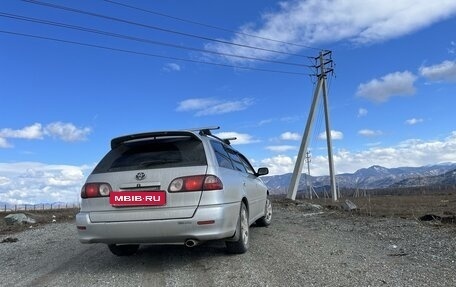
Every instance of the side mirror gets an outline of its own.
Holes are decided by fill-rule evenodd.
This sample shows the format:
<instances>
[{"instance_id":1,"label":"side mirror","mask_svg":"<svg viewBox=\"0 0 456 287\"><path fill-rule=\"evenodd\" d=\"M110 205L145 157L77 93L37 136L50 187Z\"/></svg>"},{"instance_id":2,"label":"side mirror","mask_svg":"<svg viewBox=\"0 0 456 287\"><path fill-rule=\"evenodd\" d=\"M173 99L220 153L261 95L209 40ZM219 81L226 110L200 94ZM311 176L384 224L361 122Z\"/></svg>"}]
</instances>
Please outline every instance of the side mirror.
<instances>
[{"instance_id":1,"label":"side mirror","mask_svg":"<svg viewBox=\"0 0 456 287\"><path fill-rule=\"evenodd\" d=\"M267 175L269 172L268 168L264 167L260 168L259 168L257 173L255 174L258 176Z\"/></svg>"}]
</instances>

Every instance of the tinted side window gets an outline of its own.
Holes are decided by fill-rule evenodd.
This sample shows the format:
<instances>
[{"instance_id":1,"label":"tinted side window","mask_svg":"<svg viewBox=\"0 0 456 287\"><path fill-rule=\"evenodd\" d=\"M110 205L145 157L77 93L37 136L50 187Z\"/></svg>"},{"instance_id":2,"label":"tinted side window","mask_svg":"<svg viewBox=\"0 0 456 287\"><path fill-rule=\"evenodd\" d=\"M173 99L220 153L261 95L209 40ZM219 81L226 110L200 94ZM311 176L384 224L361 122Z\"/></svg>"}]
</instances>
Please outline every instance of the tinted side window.
<instances>
[{"instance_id":1,"label":"tinted side window","mask_svg":"<svg viewBox=\"0 0 456 287\"><path fill-rule=\"evenodd\" d=\"M142 169L147 169L177 167L206 165L207 163L202 143L198 140L190 137L178 137L168 138L161 138L127 142L112 150L103 158L92 173L98 173L114 171L120 171Z\"/></svg>"},{"instance_id":2,"label":"tinted side window","mask_svg":"<svg viewBox=\"0 0 456 287\"><path fill-rule=\"evenodd\" d=\"M211 140L211 144L214 150L214 152L216 156L217 161L220 167L228 168L230 169L234 169L234 168L228 154L221 143L220 142L212 141Z\"/></svg>"},{"instance_id":3,"label":"tinted side window","mask_svg":"<svg viewBox=\"0 0 456 287\"><path fill-rule=\"evenodd\" d=\"M246 173L246 170L244 165L238 155L234 150L228 149L227 151L231 159L236 170Z\"/></svg>"},{"instance_id":4,"label":"tinted side window","mask_svg":"<svg viewBox=\"0 0 456 287\"><path fill-rule=\"evenodd\" d=\"M247 159L242 154L238 154L239 156L239 157L244 165L247 172L250 174L254 175L255 173L255 171Z\"/></svg>"}]
</instances>

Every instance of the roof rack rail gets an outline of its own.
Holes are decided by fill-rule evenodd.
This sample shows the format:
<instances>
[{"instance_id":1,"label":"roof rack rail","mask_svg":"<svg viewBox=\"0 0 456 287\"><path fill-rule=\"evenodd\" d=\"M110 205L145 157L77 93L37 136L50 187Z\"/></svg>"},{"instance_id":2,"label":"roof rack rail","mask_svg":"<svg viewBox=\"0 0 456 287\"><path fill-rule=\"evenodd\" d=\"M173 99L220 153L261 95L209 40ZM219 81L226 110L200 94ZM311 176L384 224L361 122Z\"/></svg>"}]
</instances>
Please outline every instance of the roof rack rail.
<instances>
[{"instance_id":1,"label":"roof rack rail","mask_svg":"<svg viewBox=\"0 0 456 287\"><path fill-rule=\"evenodd\" d=\"M231 140L235 140L238 138L234 137L226 138L221 138L211 133L210 130L201 130L200 133L200 135L204 135L213 137L214 138L223 142L228 145L231 145Z\"/></svg>"},{"instance_id":2,"label":"roof rack rail","mask_svg":"<svg viewBox=\"0 0 456 287\"><path fill-rule=\"evenodd\" d=\"M218 126L210 126L212 127L208 127L189 129L191 131L198 131L200 135L203 135L210 136L219 140L223 142L228 145L229 145L232 143L229 141L234 140L238 139L235 137L225 138L221 138L214 135L211 131L220 129L220 127Z\"/></svg>"},{"instance_id":3,"label":"roof rack rail","mask_svg":"<svg viewBox=\"0 0 456 287\"><path fill-rule=\"evenodd\" d=\"M228 145L231 145L231 141L230 143L231 140L235 140L238 138L234 137L229 137L231 138L225 138L221 139L222 141Z\"/></svg>"},{"instance_id":4,"label":"roof rack rail","mask_svg":"<svg viewBox=\"0 0 456 287\"><path fill-rule=\"evenodd\" d=\"M189 131L193 131L198 132L202 135L212 135L211 130L217 130L221 128L218 126L209 126L211 127L206 127L196 128L186 129Z\"/></svg>"}]
</instances>

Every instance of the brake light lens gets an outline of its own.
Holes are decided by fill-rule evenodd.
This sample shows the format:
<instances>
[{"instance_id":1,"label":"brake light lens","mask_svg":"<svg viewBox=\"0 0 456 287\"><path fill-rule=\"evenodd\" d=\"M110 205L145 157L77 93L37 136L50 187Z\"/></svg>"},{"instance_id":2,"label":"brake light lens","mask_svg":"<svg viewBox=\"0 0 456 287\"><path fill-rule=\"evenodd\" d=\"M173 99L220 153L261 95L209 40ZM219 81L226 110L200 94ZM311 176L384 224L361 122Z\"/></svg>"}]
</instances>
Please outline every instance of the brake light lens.
<instances>
[{"instance_id":1,"label":"brake light lens","mask_svg":"<svg viewBox=\"0 0 456 287\"><path fill-rule=\"evenodd\" d=\"M190 177L185 179L184 182L184 189L188 191L194 191L201 190L203 186L202 185L204 178L204 176L197 176L193 177Z\"/></svg>"},{"instance_id":2,"label":"brake light lens","mask_svg":"<svg viewBox=\"0 0 456 287\"><path fill-rule=\"evenodd\" d=\"M169 192L180 192L197 191L218 190L223 189L223 185L221 181L217 176L213 175L197 175L193 176L190 176L177 178L172 181L168 189Z\"/></svg>"},{"instance_id":3,"label":"brake light lens","mask_svg":"<svg viewBox=\"0 0 456 287\"><path fill-rule=\"evenodd\" d=\"M81 192L81 198L89 198L104 197L108 197L110 193L112 190L111 186L107 183L87 183L82 187Z\"/></svg>"}]
</instances>

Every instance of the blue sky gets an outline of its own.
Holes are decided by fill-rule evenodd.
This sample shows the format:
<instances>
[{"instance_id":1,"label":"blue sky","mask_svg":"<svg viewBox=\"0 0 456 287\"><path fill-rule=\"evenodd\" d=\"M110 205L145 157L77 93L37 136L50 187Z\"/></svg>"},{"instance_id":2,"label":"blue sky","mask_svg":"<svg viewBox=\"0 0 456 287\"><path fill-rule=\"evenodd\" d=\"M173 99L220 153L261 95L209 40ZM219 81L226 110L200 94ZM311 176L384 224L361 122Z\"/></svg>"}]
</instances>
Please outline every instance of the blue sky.
<instances>
[{"instance_id":1,"label":"blue sky","mask_svg":"<svg viewBox=\"0 0 456 287\"><path fill-rule=\"evenodd\" d=\"M80 188L91 169L109 148L109 139L121 135L138 132L213 126L221 126L221 136L237 135L236 147L250 158L256 167L267 166L273 175L292 172L308 113L316 79L312 77L314 61L306 57L317 57L320 49L332 50L336 74L328 78L329 99L336 173L342 173L377 164L387 167L416 166L456 161L456 132L454 111L456 104L456 1L396 0L392 1L356 0L227 1L222 4L211 1L151 1L115 0L131 7L122 6L110 1L42 1L74 9L70 11L23 1L6 0L0 7L0 202L29 203L78 200ZM327 156L322 108L320 104L310 142L312 176L328 174ZM264 50L228 45L224 41L260 48ZM58 27L56 23L69 25L80 30ZM208 62L237 67L210 65L201 62ZM52 26L29 21L48 21ZM289 73L266 72L258 70L275 70ZM245 57L263 59L256 62ZM217 53L204 53L200 50L209 50ZM185 47L193 50L172 47L169 45ZM226 53L244 57L229 57ZM293 63L280 64L266 61Z\"/></svg>"}]
</instances>

